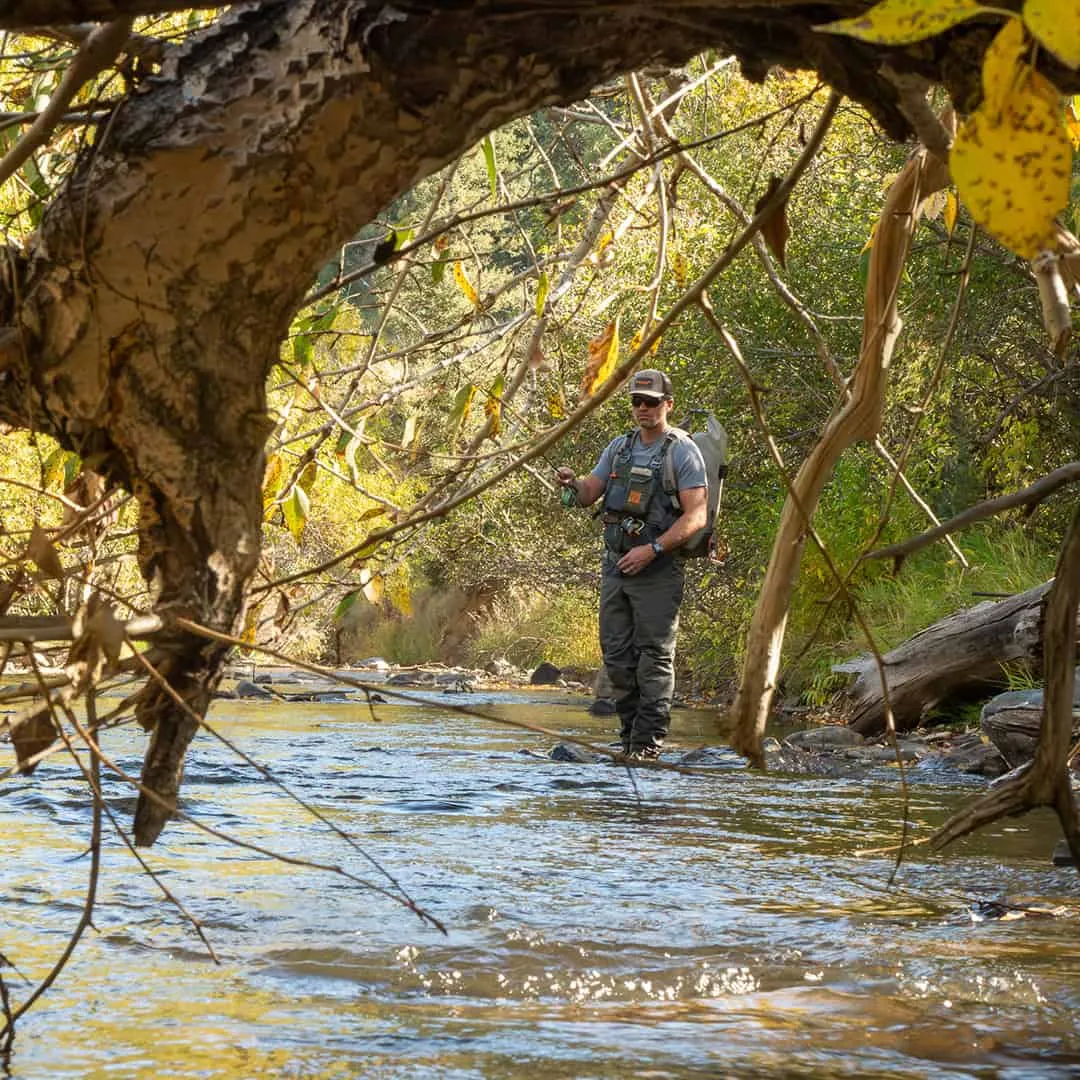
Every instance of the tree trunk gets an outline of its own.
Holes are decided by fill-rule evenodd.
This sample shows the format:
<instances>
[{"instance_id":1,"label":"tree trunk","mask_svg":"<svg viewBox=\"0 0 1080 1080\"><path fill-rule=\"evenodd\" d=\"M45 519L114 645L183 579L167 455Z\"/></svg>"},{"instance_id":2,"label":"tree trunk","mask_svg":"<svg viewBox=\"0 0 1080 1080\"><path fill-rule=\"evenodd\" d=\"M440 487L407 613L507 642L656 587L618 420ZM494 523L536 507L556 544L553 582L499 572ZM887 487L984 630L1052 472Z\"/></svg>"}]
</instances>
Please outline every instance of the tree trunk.
<instances>
[{"instance_id":1,"label":"tree trunk","mask_svg":"<svg viewBox=\"0 0 1080 1080\"><path fill-rule=\"evenodd\" d=\"M1042 628L1047 595L1052 581L1005 600L983 603L955 614L923 630L883 657L890 703L898 731L916 727L927 711L942 702L988 694L1006 686L1003 664L1022 662L1037 672L1042 671ZM856 676L843 696L851 711L849 722L863 736L881 733L886 727L885 704L878 668L872 656L864 655L833 668Z\"/></svg>"}]
</instances>

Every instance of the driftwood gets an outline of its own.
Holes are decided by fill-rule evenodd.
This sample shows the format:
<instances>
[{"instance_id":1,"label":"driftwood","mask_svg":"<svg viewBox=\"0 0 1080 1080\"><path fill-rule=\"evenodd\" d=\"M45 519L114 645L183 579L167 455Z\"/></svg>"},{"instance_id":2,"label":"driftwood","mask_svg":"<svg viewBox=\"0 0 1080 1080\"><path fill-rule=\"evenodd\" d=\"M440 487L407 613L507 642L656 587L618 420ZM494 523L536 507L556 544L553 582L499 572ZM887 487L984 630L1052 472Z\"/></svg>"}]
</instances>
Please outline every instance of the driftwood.
<instances>
[{"instance_id":1,"label":"driftwood","mask_svg":"<svg viewBox=\"0 0 1080 1080\"><path fill-rule=\"evenodd\" d=\"M914 728L929 709L944 701L1004 689L1003 663L1026 662L1037 672L1042 669L1042 622L1051 581L1005 600L983 603L949 617L925 629L883 657L888 686L888 694L898 731ZM850 709L849 723L863 736L885 731L885 708L878 668L872 656L865 655L837 666L833 670L856 676L844 694Z\"/></svg>"}]
</instances>

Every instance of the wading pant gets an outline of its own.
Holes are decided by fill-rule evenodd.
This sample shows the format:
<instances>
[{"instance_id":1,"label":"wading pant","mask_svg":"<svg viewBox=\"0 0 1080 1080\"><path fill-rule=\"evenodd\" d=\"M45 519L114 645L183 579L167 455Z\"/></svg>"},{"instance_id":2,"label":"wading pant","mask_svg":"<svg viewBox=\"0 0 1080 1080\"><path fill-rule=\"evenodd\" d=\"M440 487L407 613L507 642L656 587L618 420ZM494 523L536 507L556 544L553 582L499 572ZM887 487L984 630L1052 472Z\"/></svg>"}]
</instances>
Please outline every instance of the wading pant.
<instances>
[{"instance_id":1,"label":"wading pant","mask_svg":"<svg viewBox=\"0 0 1080 1080\"><path fill-rule=\"evenodd\" d=\"M632 752L661 746L670 726L670 711L674 690L674 659L679 607L683 596L684 574L682 566L672 559L642 575L624 576L615 572L611 554L605 554L600 600L599 629L603 659L614 689L622 746Z\"/></svg>"}]
</instances>

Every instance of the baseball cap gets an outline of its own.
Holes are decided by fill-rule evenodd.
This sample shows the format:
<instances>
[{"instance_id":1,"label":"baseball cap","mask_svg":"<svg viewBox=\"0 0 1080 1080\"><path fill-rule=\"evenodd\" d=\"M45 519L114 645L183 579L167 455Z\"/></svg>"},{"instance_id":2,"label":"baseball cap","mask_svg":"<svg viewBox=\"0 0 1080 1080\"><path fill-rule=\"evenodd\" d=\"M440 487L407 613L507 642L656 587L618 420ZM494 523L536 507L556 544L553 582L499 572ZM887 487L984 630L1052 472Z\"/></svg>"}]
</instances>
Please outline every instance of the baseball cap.
<instances>
[{"instance_id":1,"label":"baseball cap","mask_svg":"<svg viewBox=\"0 0 1080 1080\"><path fill-rule=\"evenodd\" d=\"M673 389L671 381L666 374L658 370L652 369L644 369L633 376L630 380L628 386L629 395L640 395L653 397L659 399L673 397Z\"/></svg>"}]
</instances>

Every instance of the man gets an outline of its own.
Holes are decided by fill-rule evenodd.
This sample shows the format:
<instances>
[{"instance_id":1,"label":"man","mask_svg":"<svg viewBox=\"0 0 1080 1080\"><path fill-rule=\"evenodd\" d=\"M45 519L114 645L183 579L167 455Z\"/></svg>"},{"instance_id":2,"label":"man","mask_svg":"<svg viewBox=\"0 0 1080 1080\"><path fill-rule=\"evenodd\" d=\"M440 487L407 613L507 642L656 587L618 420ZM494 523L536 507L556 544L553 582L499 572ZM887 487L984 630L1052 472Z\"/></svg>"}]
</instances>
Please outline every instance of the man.
<instances>
[{"instance_id":1,"label":"man","mask_svg":"<svg viewBox=\"0 0 1080 1080\"><path fill-rule=\"evenodd\" d=\"M600 603L600 636L603 659L615 691L623 752L637 759L657 759L670 725L670 711L674 690L674 652L685 571L674 552L707 523L707 487L705 463L697 446L687 434L667 423L673 407L673 388L667 375L657 370L643 370L630 379L629 390L636 430L611 441L591 474L577 478L568 466L557 469L559 483L575 492L577 505L589 506L602 496L605 545ZM674 491L664 490L664 476L674 477ZM664 466L668 455L674 468Z\"/></svg>"}]
</instances>

